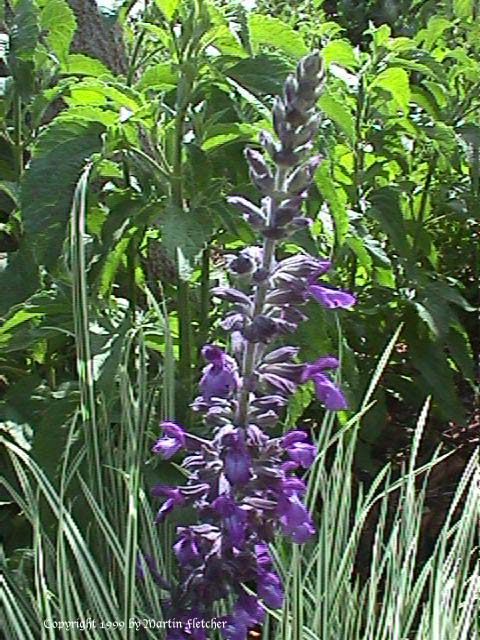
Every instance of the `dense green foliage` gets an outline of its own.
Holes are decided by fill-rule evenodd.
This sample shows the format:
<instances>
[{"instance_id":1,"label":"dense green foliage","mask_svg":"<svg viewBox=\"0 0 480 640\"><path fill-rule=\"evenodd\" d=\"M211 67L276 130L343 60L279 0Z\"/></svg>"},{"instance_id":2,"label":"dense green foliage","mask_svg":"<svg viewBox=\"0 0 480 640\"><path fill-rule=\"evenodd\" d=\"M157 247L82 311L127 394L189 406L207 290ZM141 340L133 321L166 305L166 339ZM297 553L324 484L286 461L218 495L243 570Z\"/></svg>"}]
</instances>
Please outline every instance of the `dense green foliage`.
<instances>
[{"instance_id":1,"label":"dense green foliage","mask_svg":"<svg viewBox=\"0 0 480 640\"><path fill-rule=\"evenodd\" d=\"M10 38L0 66L0 430L12 457L1 447L0 462L10 489L1 499L5 504L5 550L16 573L9 586L13 603L32 570L38 581L44 553L55 604L37 601L39 619L17 637L35 637L38 622L51 606L80 615L74 589L90 585L86 608L104 616L129 618L133 610L133 576L122 565L133 558L138 525L150 548L162 538L147 523L152 514L142 491L154 478L175 476L175 465L155 469L145 462L158 418L168 416L193 421L188 408L199 373L199 346L224 339L208 290L222 278L223 255L252 241L249 228L225 197L232 192L253 196L242 153L246 143L255 144L260 129L270 129L268 108L298 58L313 48L320 48L328 79L318 105L324 116L316 145L323 157L308 206L312 227L291 237L282 249L290 254L303 249L332 258L338 285L356 292L357 310L332 317L313 305L298 337L302 361L341 348L341 376L351 409L339 413L337 429L354 429L359 438L343 437L337 463L347 476L351 468L373 477L386 460L375 453L382 440L409 436L427 396L432 396L432 421L464 425L475 391L474 351L479 350L475 309L478 295L477 212L480 193L480 21L473 0L398 2L261 1L249 12L237 1L157 0L138 10L133 2L121 5L115 17L123 31L129 64L126 76L118 76L94 58L69 51L77 22L67 0L20 0L2 5L0 21ZM316 425L330 421L304 388L290 403L287 423L310 420ZM449 631L432 631L417 602L401 614L420 629L416 638L474 638L453 634L457 613L452 606ZM325 451L312 480L315 494L332 500L343 492L328 476L327 435L321 438ZM381 353L400 325L399 340L374 391L374 405L364 413L364 399ZM87 504L99 528L111 542L103 558L85 560L89 544ZM307 621L316 598L307 599L301 618L315 639L340 637L318 632L330 624L321 608L314 623ZM401 572L400 566L375 566L373 591L361 591L371 616L385 571ZM54 575L55 557L86 568L81 587L66 575ZM448 528L421 578L434 583L446 550ZM335 628L346 639L360 638L361 613L348 631L334 601ZM355 560L346 531L334 560L346 572ZM342 513L344 526L374 498L360 496L357 507L349 492ZM471 553L471 510L455 543ZM354 600L363 587L346 578L336 597ZM154 616L160 601L148 585L141 612ZM306 561L305 574L292 576L297 594L303 580L312 589L315 569ZM418 534L408 529L399 508L396 535L413 541ZM369 638L403 638L375 633L387 608L372 619ZM140 499L141 513L123 522L127 502ZM412 469L405 482L408 510L419 510L412 498ZM280 637L304 638L301 621L293 634L284 619ZM46 513L34 508L37 489L54 508ZM475 574L458 596L474 603ZM71 522L62 510L75 496L79 507ZM111 578L94 573L107 560L114 566ZM101 512L114 494L114 513L105 521ZM335 522L335 512L324 507L325 523ZM28 610L29 596L24 595L17 613ZM452 579L454 569L448 566L439 581ZM386 543L394 564L395 541ZM28 482L21 465L34 473ZM124 589L125 601L112 597Z\"/></svg>"}]
</instances>

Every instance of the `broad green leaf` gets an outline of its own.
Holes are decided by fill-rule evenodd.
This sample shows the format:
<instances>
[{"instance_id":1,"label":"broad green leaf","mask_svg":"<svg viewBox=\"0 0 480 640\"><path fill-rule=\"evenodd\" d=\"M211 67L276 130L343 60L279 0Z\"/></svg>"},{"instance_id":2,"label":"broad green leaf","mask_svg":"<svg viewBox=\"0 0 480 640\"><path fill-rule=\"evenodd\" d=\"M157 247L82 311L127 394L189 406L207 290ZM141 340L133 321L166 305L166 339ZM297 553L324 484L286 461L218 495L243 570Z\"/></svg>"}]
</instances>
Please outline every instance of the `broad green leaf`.
<instances>
[{"instance_id":1,"label":"broad green leaf","mask_svg":"<svg viewBox=\"0 0 480 640\"><path fill-rule=\"evenodd\" d=\"M73 195L78 178L89 157L101 149L101 137L105 127L99 122L62 120L58 119L41 134L34 148L32 159L24 175L21 188L22 218L26 235L33 247L38 263L51 268L60 254L65 236Z\"/></svg>"},{"instance_id":2,"label":"broad green leaf","mask_svg":"<svg viewBox=\"0 0 480 640\"><path fill-rule=\"evenodd\" d=\"M272 16L253 13L248 16L248 23L251 43L254 50L258 52L260 45L268 45L280 50L288 54L296 57L304 55L308 53L308 49L300 33L294 30L291 26L279 19Z\"/></svg>"},{"instance_id":3,"label":"broad green leaf","mask_svg":"<svg viewBox=\"0 0 480 640\"><path fill-rule=\"evenodd\" d=\"M10 308L26 299L36 291L40 284L40 276L32 252L33 246L33 242L23 241L19 249L15 252L9 253L7 258L0 259L0 316L4 316Z\"/></svg>"},{"instance_id":4,"label":"broad green leaf","mask_svg":"<svg viewBox=\"0 0 480 640\"><path fill-rule=\"evenodd\" d=\"M71 54L67 56L65 63L62 66L62 73L65 75L76 75L97 77L102 76L111 76L112 73L101 61L82 54Z\"/></svg>"},{"instance_id":5,"label":"broad green leaf","mask_svg":"<svg viewBox=\"0 0 480 640\"><path fill-rule=\"evenodd\" d=\"M453 0L453 7L455 15L460 18L469 18L472 14L473 4L473 0Z\"/></svg>"},{"instance_id":6,"label":"broad green leaf","mask_svg":"<svg viewBox=\"0 0 480 640\"><path fill-rule=\"evenodd\" d=\"M298 421L302 416L305 410L311 403L314 397L313 385L309 384L307 385L302 385L298 386L296 392L290 397L288 405L287 416L285 423L287 428L294 428L298 423Z\"/></svg>"},{"instance_id":7,"label":"broad green leaf","mask_svg":"<svg viewBox=\"0 0 480 640\"><path fill-rule=\"evenodd\" d=\"M430 50L437 41L443 34L445 30L453 26L452 22L451 22L443 16L439 15L434 15L429 20L426 28L419 31L415 38L417 42L423 42L426 49Z\"/></svg>"},{"instance_id":8,"label":"broad green leaf","mask_svg":"<svg viewBox=\"0 0 480 640\"><path fill-rule=\"evenodd\" d=\"M335 235L338 246L342 245L345 239L349 225L349 220L346 208L346 203L341 200L339 193L336 189L330 173L329 163L323 160L320 164L315 173L315 183L320 192L328 204L335 224Z\"/></svg>"},{"instance_id":9,"label":"broad green leaf","mask_svg":"<svg viewBox=\"0 0 480 640\"><path fill-rule=\"evenodd\" d=\"M414 303L418 314L421 320L425 322L432 332L435 338L444 338L448 331L451 315L449 305L441 298L434 296L422 296L420 301Z\"/></svg>"},{"instance_id":10,"label":"broad green leaf","mask_svg":"<svg viewBox=\"0 0 480 640\"><path fill-rule=\"evenodd\" d=\"M407 235L399 200L399 193L396 189L389 187L384 187L373 192L371 196L371 206L366 213L376 219L379 223L382 229L390 239L398 252L401 256L405 257L410 254L410 246L407 239Z\"/></svg>"},{"instance_id":11,"label":"broad green leaf","mask_svg":"<svg viewBox=\"0 0 480 640\"><path fill-rule=\"evenodd\" d=\"M358 65L358 63L354 48L352 46L347 40L333 40L326 45L322 50L322 56L326 66L333 62L354 70Z\"/></svg>"},{"instance_id":12,"label":"broad green leaf","mask_svg":"<svg viewBox=\"0 0 480 640\"><path fill-rule=\"evenodd\" d=\"M50 48L55 54L61 63L65 63L68 55L71 42L76 26L76 20L73 12L66 0L47 0L40 14L40 27L49 33L45 39Z\"/></svg>"},{"instance_id":13,"label":"broad green leaf","mask_svg":"<svg viewBox=\"0 0 480 640\"><path fill-rule=\"evenodd\" d=\"M146 89L167 90L175 88L178 83L178 75L174 72L170 63L164 62L149 66L142 75L136 85L136 88L141 91Z\"/></svg>"},{"instance_id":14,"label":"broad green leaf","mask_svg":"<svg viewBox=\"0 0 480 640\"><path fill-rule=\"evenodd\" d=\"M92 78L86 78L73 86L70 90L70 97L67 96L64 98L68 105L106 105L110 102L118 108L124 107L135 113L141 105L140 97L134 89L118 83L105 82Z\"/></svg>"},{"instance_id":15,"label":"broad green leaf","mask_svg":"<svg viewBox=\"0 0 480 640\"><path fill-rule=\"evenodd\" d=\"M243 59L238 62L224 71L225 74L256 95L273 95L281 92L286 75L292 70L290 65L277 55L267 54L263 53L251 58Z\"/></svg>"},{"instance_id":16,"label":"broad green leaf","mask_svg":"<svg viewBox=\"0 0 480 640\"><path fill-rule=\"evenodd\" d=\"M371 86L381 88L389 92L397 105L404 113L408 112L410 97L410 88L408 74L404 69L397 67L391 67L381 72L374 80Z\"/></svg>"},{"instance_id":17,"label":"broad green leaf","mask_svg":"<svg viewBox=\"0 0 480 640\"><path fill-rule=\"evenodd\" d=\"M201 251L210 237L213 229L213 216L202 209L192 210L187 213L169 206L161 216L162 241L170 258L176 261L179 259L179 250L181 251L182 259L186 261L185 267L186 271Z\"/></svg>"},{"instance_id":18,"label":"broad green leaf","mask_svg":"<svg viewBox=\"0 0 480 640\"><path fill-rule=\"evenodd\" d=\"M220 51L223 55L230 55L238 57L248 57L248 55L237 36L233 34L227 24L221 24L208 31L207 36L208 42Z\"/></svg>"},{"instance_id":19,"label":"broad green leaf","mask_svg":"<svg viewBox=\"0 0 480 640\"><path fill-rule=\"evenodd\" d=\"M424 339L420 341L417 337L410 340L410 348L414 365L421 374L426 383L425 393L432 392L436 401L443 413L447 418L462 422L464 418L464 411L457 396L451 370L446 356L444 352L444 345L442 341L435 342Z\"/></svg>"},{"instance_id":20,"label":"broad green leaf","mask_svg":"<svg viewBox=\"0 0 480 640\"><path fill-rule=\"evenodd\" d=\"M38 9L36 4L30 0L19 0L15 7L15 20L11 34L11 50L14 55L22 60L32 60L35 49L38 43L39 32L38 17Z\"/></svg>"},{"instance_id":21,"label":"broad green leaf","mask_svg":"<svg viewBox=\"0 0 480 640\"><path fill-rule=\"evenodd\" d=\"M252 125L245 123L228 123L215 125L209 128L207 135L201 146L202 151L209 151L221 145L240 140L247 141L252 141L257 137L260 130L265 127L268 123L263 122L257 125Z\"/></svg>"},{"instance_id":22,"label":"broad green leaf","mask_svg":"<svg viewBox=\"0 0 480 640\"><path fill-rule=\"evenodd\" d=\"M320 109L332 120L336 123L347 136L352 143L355 137L355 126L354 119L349 109L345 104L328 92L324 92L318 102Z\"/></svg>"},{"instance_id":23,"label":"broad green leaf","mask_svg":"<svg viewBox=\"0 0 480 640\"><path fill-rule=\"evenodd\" d=\"M168 20L172 19L180 4L180 0L155 0L155 3L160 10L165 16Z\"/></svg>"}]
</instances>

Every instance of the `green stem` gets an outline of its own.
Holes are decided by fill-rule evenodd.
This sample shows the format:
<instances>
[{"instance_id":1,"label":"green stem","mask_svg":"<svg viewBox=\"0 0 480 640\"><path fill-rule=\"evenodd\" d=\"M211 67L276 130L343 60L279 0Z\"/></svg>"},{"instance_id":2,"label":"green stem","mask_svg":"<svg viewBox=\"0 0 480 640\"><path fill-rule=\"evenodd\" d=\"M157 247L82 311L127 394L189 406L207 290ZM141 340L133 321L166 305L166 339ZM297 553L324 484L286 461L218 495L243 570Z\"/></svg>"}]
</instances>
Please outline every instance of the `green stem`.
<instances>
[{"instance_id":1,"label":"green stem","mask_svg":"<svg viewBox=\"0 0 480 640\"><path fill-rule=\"evenodd\" d=\"M198 346L200 348L202 344L206 343L208 339L209 327L210 295L210 256L211 252L210 245L207 246L202 253L201 266L200 299L200 324Z\"/></svg>"},{"instance_id":2,"label":"green stem","mask_svg":"<svg viewBox=\"0 0 480 640\"><path fill-rule=\"evenodd\" d=\"M181 277L177 254L176 258L177 278L177 303L179 327L179 377L182 393L182 398L179 408L179 419L184 421L188 412L188 404L192 394L193 381L192 374L192 334L190 300L190 290L189 283ZM182 147L186 114L186 105L177 110L175 121L175 131L171 183L171 201L178 213L184 213L183 182Z\"/></svg>"},{"instance_id":3,"label":"green stem","mask_svg":"<svg viewBox=\"0 0 480 640\"><path fill-rule=\"evenodd\" d=\"M14 100L14 144L15 166L16 173L18 180L22 176L24 168L23 163L23 152L22 129L22 106L21 97L16 93Z\"/></svg>"},{"instance_id":4,"label":"green stem","mask_svg":"<svg viewBox=\"0 0 480 640\"><path fill-rule=\"evenodd\" d=\"M414 252L416 251L420 238L420 234L424 224L426 208L430 191L431 185L437 164L438 158L438 153L435 153L432 157L429 164L419 207L418 214L416 220L416 228L413 243Z\"/></svg>"},{"instance_id":5,"label":"green stem","mask_svg":"<svg viewBox=\"0 0 480 640\"><path fill-rule=\"evenodd\" d=\"M141 46L145 37L146 31L143 29L140 33L135 43L128 69L127 73L126 82L127 86L131 85L133 81L135 72L137 67L137 61L141 50Z\"/></svg>"}]
</instances>

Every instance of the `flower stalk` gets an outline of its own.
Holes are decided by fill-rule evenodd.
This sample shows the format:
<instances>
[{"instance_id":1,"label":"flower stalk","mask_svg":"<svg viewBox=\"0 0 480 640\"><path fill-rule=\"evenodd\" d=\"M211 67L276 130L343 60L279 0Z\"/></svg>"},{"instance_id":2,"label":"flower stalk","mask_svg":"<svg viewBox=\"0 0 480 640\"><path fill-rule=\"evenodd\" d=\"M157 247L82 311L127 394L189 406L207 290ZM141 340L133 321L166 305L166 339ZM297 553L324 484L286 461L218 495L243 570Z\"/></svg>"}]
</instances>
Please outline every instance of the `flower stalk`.
<instances>
[{"instance_id":1,"label":"flower stalk","mask_svg":"<svg viewBox=\"0 0 480 640\"><path fill-rule=\"evenodd\" d=\"M252 180L262 194L260 206L238 195L228 200L239 209L262 241L226 258L233 286L216 288L211 293L230 304L220 326L230 335L231 355L217 345L206 344L201 351L206 363L199 384L200 393L191 408L201 414L211 438L197 438L174 422L162 422L162 434L152 450L167 460L182 450L188 451L182 465L188 478L185 486L155 485L151 494L163 501L155 519L160 523L173 509L193 505L199 521L178 528L174 550L179 566L178 584L171 591L166 613L181 620L211 618L219 602L234 598L233 610L224 617L223 634L225 640L245 640L250 626L262 621L265 607L282 607L283 587L267 547L279 531L298 544L304 543L316 532L312 518L301 499L307 489L301 473L312 465L317 451L308 432L298 429L278 434L281 413L299 384L312 380L318 398L332 411L346 408L344 395L325 372L338 366L337 358L326 354L312 363L297 363L298 348L275 345L275 341L295 331L299 323L307 318L301 310L310 298L330 309L350 307L356 299L349 293L335 289L317 279L331 266L328 260L304 254L293 255L277 262L276 245L310 222L301 212L320 157L308 158L320 120L314 108L322 86L323 75L318 52L301 59L294 75L287 77L282 98L277 98L273 108L273 124L277 139L263 131L259 141L264 153L249 147L245 153ZM169 631L168 640L205 640L205 630Z\"/></svg>"}]
</instances>

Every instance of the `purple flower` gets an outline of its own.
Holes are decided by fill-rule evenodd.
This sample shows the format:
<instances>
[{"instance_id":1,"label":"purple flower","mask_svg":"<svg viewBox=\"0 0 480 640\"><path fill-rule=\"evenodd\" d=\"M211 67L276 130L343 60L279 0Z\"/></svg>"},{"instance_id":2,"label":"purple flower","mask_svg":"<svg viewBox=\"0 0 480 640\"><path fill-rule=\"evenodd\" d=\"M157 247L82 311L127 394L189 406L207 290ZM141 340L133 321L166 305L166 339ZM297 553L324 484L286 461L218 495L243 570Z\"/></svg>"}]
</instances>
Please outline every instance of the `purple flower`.
<instances>
[{"instance_id":1,"label":"purple flower","mask_svg":"<svg viewBox=\"0 0 480 640\"><path fill-rule=\"evenodd\" d=\"M223 624L222 627L222 635L225 640L246 640L248 632L248 628L241 620L237 619L235 615L227 615L220 619Z\"/></svg>"},{"instance_id":2,"label":"purple flower","mask_svg":"<svg viewBox=\"0 0 480 640\"><path fill-rule=\"evenodd\" d=\"M228 534L228 543L235 547L241 547L245 539L246 520L247 516L245 510L241 509L231 497L225 495L221 495L213 501L212 506L222 518L226 530Z\"/></svg>"},{"instance_id":3,"label":"purple flower","mask_svg":"<svg viewBox=\"0 0 480 640\"><path fill-rule=\"evenodd\" d=\"M276 609L282 607L284 595L282 584L280 579L276 573L270 571L268 572L263 572L258 575L257 584L257 593L263 600L267 606Z\"/></svg>"},{"instance_id":4,"label":"purple flower","mask_svg":"<svg viewBox=\"0 0 480 640\"><path fill-rule=\"evenodd\" d=\"M144 580L146 576L145 568L147 568L153 580L163 589L168 590L171 588L168 582L163 577L158 570L157 565L154 559L151 555L138 552L136 559L136 575L139 579Z\"/></svg>"},{"instance_id":5,"label":"purple flower","mask_svg":"<svg viewBox=\"0 0 480 640\"><path fill-rule=\"evenodd\" d=\"M310 515L295 493L289 496L279 496L277 510L281 527L284 534L290 536L295 543L302 543L309 539L315 532L315 529Z\"/></svg>"},{"instance_id":6,"label":"purple flower","mask_svg":"<svg viewBox=\"0 0 480 640\"><path fill-rule=\"evenodd\" d=\"M239 380L236 363L234 359L224 353L219 347L212 345L205 345L202 350L202 355L209 363L203 370L203 374L199 384L200 389L204 399L208 401L213 397L226 398L230 396L238 387Z\"/></svg>"},{"instance_id":7,"label":"purple flower","mask_svg":"<svg viewBox=\"0 0 480 640\"><path fill-rule=\"evenodd\" d=\"M305 366L302 378L304 382L310 379L313 381L317 398L324 404L327 409L332 410L341 410L347 408L347 402L341 390L322 372L327 369L333 369L338 367L338 360L331 356L325 356L318 359L314 362Z\"/></svg>"},{"instance_id":8,"label":"purple flower","mask_svg":"<svg viewBox=\"0 0 480 640\"><path fill-rule=\"evenodd\" d=\"M160 426L163 430L164 434L155 444L152 448L152 451L161 455L165 459L169 459L181 448L185 446L185 433L182 427L172 422L162 422Z\"/></svg>"},{"instance_id":9,"label":"purple flower","mask_svg":"<svg viewBox=\"0 0 480 640\"><path fill-rule=\"evenodd\" d=\"M183 565L190 564L197 561L201 557L197 542L195 533L187 527L179 527L177 530L179 536L176 542L173 546L174 552L179 562Z\"/></svg>"},{"instance_id":10,"label":"purple flower","mask_svg":"<svg viewBox=\"0 0 480 640\"><path fill-rule=\"evenodd\" d=\"M300 465L306 469L310 467L315 459L317 451L315 446L307 443L301 442L296 442L286 449L287 453L292 460Z\"/></svg>"},{"instance_id":11,"label":"purple flower","mask_svg":"<svg viewBox=\"0 0 480 640\"><path fill-rule=\"evenodd\" d=\"M238 485L245 484L250 479L251 471L250 473L251 458L247 451L239 445L228 449L224 459L224 474L232 485Z\"/></svg>"},{"instance_id":12,"label":"purple flower","mask_svg":"<svg viewBox=\"0 0 480 640\"><path fill-rule=\"evenodd\" d=\"M161 484L153 485L150 491L151 495L155 497L166 497L167 499L160 508L157 513L155 519L155 523L161 522L165 516L177 506L183 504L185 500L180 488Z\"/></svg>"},{"instance_id":13,"label":"purple flower","mask_svg":"<svg viewBox=\"0 0 480 640\"><path fill-rule=\"evenodd\" d=\"M155 486L151 494L163 498L157 521L178 505L191 504L198 517L197 522L178 529L174 549L178 562L178 582L165 606L170 617L184 622L182 631L169 631L168 640L205 640L205 631L187 627L188 619L206 620L234 600L234 605L223 619L226 625L222 631L225 640L246 640L249 628L263 620L265 607L281 608L284 595L281 579L274 570L268 547L278 528L295 543L303 543L315 532L312 519L302 500L306 490L305 482L294 474L300 467L309 468L317 453L306 432L296 428L280 437L271 437L263 430L278 427L288 396L302 383L312 379L318 396L329 409L345 407L344 397L325 371L338 367L337 359L327 356L307 365L294 362L299 350L287 344L269 346L278 338L296 330L298 324L308 318L302 311L309 296L329 309L349 307L356 301L353 295L317 281L330 266L330 261L301 253L277 261L277 240L285 239L310 222L303 209L319 158L307 158L319 123L316 105L322 84L322 65L318 52L301 59L294 74L287 79L282 97L276 98L273 108L273 129L278 139L264 133L259 140L264 151L246 150L252 180L260 188L261 200L258 204L236 195L229 201L240 209L259 238L252 246L225 257L231 286L214 287L211 293L230 305L218 326L229 334L229 356L217 345L205 345L201 353L206 361L199 384L201 395L191 406L202 417L204 428L212 434L201 438L170 422L162 424L163 433L153 449L167 459L182 447L190 453L181 463L187 477L184 487ZM247 595L244 585L256 586L257 595Z\"/></svg>"},{"instance_id":14,"label":"purple flower","mask_svg":"<svg viewBox=\"0 0 480 640\"><path fill-rule=\"evenodd\" d=\"M249 595L244 592L239 597L235 606L234 610L236 618L248 626L262 622L265 616L265 612L257 597Z\"/></svg>"},{"instance_id":15,"label":"purple flower","mask_svg":"<svg viewBox=\"0 0 480 640\"><path fill-rule=\"evenodd\" d=\"M324 284L319 284L314 281L309 281L307 288L306 295L312 297L321 304L328 309L343 308L348 308L354 305L357 299L351 293L330 287Z\"/></svg>"}]
</instances>

